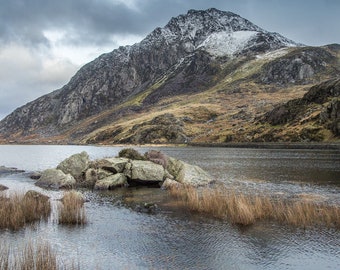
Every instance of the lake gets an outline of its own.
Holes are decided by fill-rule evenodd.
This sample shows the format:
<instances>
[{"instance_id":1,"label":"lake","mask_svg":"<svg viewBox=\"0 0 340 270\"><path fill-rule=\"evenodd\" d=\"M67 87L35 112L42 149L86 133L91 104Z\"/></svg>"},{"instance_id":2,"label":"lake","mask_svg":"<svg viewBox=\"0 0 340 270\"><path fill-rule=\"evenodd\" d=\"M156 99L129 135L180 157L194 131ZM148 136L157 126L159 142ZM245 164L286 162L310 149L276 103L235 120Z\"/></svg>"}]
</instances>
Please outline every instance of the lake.
<instances>
[{"instance_id":1,"label":"lake","mask_svg":"<svg viewBox=\"0 0 340 270\"><path fill-rule=\"evenodd\" d=\"M79 264L80 269L313 269L340 269L340 231L335 229L319 228L300 229L269 222L260 222L248 227L233 226L226 221L218 220L191 213L172 203L173 199L164 190L151 188L136 188L102 192L82 191L88 200L85 204L88 224L82 227L74 227L58 225L53 214L48 222L42 222L34 227L28 227L17 232L0 231L0 244L18 244L29 241L48 241L55 250L62 265ZM215 178L236 189L241 189L245 192L263 192L283 194L288 197L310 194L320 196L331 203L340 204L340 151L334 150L250 149L194 147L140 147L134 147L143 153L151 149L159 149L168 155L202 167ZM123 147L67 146L31 146L1 145L0 150L0 165L22 169L27 172L8 175L0 175L0 184L6 185L12 190L26 191L33 188L50 196L53 204L63 195L61 191L44 190L34 186L34 181L29 178L29 172L55 167L64 159L75 153L87 151L91 159L116 156ZM136 205L146 202L159 204L159 211L155 214L140 213L134 210Z\"/></svg>"}]
</instances>

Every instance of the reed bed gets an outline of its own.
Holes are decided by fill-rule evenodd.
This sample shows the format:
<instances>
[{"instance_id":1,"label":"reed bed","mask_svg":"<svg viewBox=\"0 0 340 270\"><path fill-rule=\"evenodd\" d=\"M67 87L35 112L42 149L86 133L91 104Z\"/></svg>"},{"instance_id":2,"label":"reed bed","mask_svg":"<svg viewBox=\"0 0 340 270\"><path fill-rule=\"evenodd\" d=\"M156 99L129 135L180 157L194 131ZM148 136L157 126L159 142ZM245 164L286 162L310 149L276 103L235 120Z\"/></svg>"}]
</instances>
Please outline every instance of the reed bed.
<instances>
[{"instance_id":1,"label":"reed bed","mask_svg":"<svg viewBox=\"0 0 340 270\"><path fill-rule=\"evenodd\" d=\"M12 193L7 196L3 194L0 194L0 229L6 229L17 230L21 228L27 224L43 219L47 219L50 214L51 210L50 202L48 197L33 191L29 191L25 194L17 193Z\"/></svg>"},{"instance_id":2,"label":"reed bed","mask_svg":"<svg viewBox=\"0 0 340 270\"><path fill-rule=\"evenodd\" d=\"M190 210L198 212L205 213L217 218L221 218L229 220L232 224L249 225L253 224L259 220L272 220L291 225L305 227L315 225L323 225L340 228L340 206L332 206L325 203L318 203L303 199L296 200L280 199L264 195L257 195L245 194L225 188L207 188L199 189L188 186L183 188L174 186L169 190L171 195L180 199Z\"/></svg>"},{"instance_id":3,"label":"reed bed","mask_svg":"<svg viewBox=\"0 0 340 270\"><path fill-rule=\"evenodd\" d=\"M44 241L40 241L29 241L24 245L16 247L11 247L7 245L2 244L0 248L0 270L53 270L62 269L64 270L69 269L71 270L76 269L80 269L79 265L78 265L73 262L70 266L64 265L58 256L57 252L53 249L49 243Z\"/></svg>"},{"instance_id":4,"label":"reed bed","mask_svg":"<svg viewBox=\"0 0 340 270\"><path fill-rule=\"evenodd\" d=\"M58 223L60 224L79 225L83 225L87 223L87 220L85 212L84 204L84 200L82 196L79 192L75 191L71 190L73 191L69 191L65 192L60 204L58 206Z\"/></svg>"}]
</instances>

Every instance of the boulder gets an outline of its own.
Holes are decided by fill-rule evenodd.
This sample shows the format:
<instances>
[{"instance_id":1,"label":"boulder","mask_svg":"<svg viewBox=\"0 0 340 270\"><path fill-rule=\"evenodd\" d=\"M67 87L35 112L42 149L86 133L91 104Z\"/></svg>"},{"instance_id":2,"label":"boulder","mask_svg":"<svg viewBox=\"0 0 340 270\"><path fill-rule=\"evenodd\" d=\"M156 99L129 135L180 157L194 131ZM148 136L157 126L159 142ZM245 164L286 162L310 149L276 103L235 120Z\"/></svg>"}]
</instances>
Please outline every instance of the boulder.
<instances>
[{"instance_id":1,"label":"boulder","mask_svg":"<svg viewBox=\"0 0 340 270\"><path fill-rule=\"evenodd\" d=\"M41 176L41 172L32 172L29 177L34 180L38 180Z\"/></svg>"},{"instance_id":2,"label":"boulder","mask_svg":"<svg viewBox=\"0 0 340 270\"><path fill-rule=\"evenodd\" d=\"M84 172L85 172L89 165L89 158L88 154L84 151L83 152L76 154L73 155L61 162L56 168L62 171L66 174L70 174L77 180L78 180L82 179L83 173Z\"/></svg>"},{"instance_id":3,"label":"boulder","mask_svg":"<svg viewBox=\"0 0 340 270\"><path fill-rule=\"evenodd\" d=\"M132 160L126 166L124 173L129 179L143 184L143 181L146 185L149 182L153 183L158 182L162 182L164 179L165 171L162 165L156 164L150 161Z\"/></svg>"},{"instance_id":4,"label":"boulder","mask_svg":"<svg viewBox=\"0 0 340 270\"><path fill-rule=\"evenodd\" d=\"M161 187L163 189L179 188L183 186L184 185L174 180L167 178L163 183Z\"/></svg>"},{"instance_id":5,"label":"boulder","mask_svg":"<svg viewBox=\"0 0 340 270\"><path fill-rule=\"evenodd\" d=\"M179 173L183 166L183 162L174 158L170 157L168 157L167 166L167 171L176 179Z\"/></svg>"},{"instance_id":6,"label":"boulder","mask_svg":"<svg viewBox=\"0 0 340 270\"><path fill-rule=\"evenodd\" d=\"M183 162L183 166L176 178L177 181L185 185L196 186L201 186L206 185L212 182L212 177L200 167Z\"/></svg>"},{"instance_id":7,"label":"boulder","mask_svg":"<svg viewBox=\"0 0 340 270\"><path fill-rule=\"evenodd\" d=\"M93 165L97 168L101 168L107 171L109 171L113 173L122 173L124 170L126 165L129 161L129 159L125 158L105 158L95 162Z\"/></svg>"},{"instance_id":8,"label":"boulder","mask_svg":"<svg viewBox=\"0 0 340 270\"><path fill-rule=\"evenodd\" d=\"M109 190L118 187L126 186L128 185L127 178L124 174L120 173L118 173L113 175L112 175L97 181L95 184L94 189L99 190Z\"/></svg>"},{"instance_id":9,"label":"boulder","mask_svg":"<svg viewBox=\"0 0 340 270\"><path fill-rule=\"evenodd\" d=\"M85 182L92 183L94 184L99 180L103 179L112 175L114 173L105 170L103 169L99 169L89 168L85 173Z\"/></svg>"},{"instance_id":10,"label":"boulder","mask_svg":"<svg viewBox=\"0 0 340 270\"><path fill-rule=\"evenodd\" d=\"M187 163L173 158L169 158L168 161L168 165L167 169L171 175L173 175L176 181L185 185L196 186L201 186L206 185L212 182L212 177L200 167L193 165Z\"/></svg>"},{"instance_id":11,"label":"boulder","mask_svg":"<svg viewBox=\"0 0 340 270\"><path fill-rule=\"evenodd\" d=\"M39 180L35 183L38 186L46 188L51 188L55 189L64 188L71 188L76 185L76 181L74 178L71 174L66 174L62 171L58 169L48 169L44 171L43 171L41 176Z\"/></svg>"}]
</instances>

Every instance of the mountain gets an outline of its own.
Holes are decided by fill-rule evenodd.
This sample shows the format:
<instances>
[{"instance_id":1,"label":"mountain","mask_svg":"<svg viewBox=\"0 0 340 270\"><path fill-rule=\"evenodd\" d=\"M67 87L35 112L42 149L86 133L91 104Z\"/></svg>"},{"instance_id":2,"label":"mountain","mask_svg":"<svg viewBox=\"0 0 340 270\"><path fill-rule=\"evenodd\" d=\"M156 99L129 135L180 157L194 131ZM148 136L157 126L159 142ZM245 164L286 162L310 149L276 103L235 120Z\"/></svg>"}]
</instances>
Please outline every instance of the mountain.
<instances>
[{"instance_id":1,"label":"mountain","mask_svg":"<svg viewBox=\"0 0 340 270\"><path fill-rule=\"evenodd\" d=\"M119 48L103 55L82 67L64 87L37 99L17 109L0 122L0 141L71 143L176 143L199 142L252 141L272 141L339 140L339 135L328 126L316 122L310 125L317 125L318 135L307 139L299 134L292 136L264 136L272 130L277 130L277 125L272 125L265 115L269 113L277 106L292 99L301 98L313 85L338 76L340 68L340 45L331 45L320 47L305 46L288 39L277 33L268 32L236 14L213 9L205 10L189 10L187 14L172 18L166 26L157 28L139 43Z\"/></svg>"}]
</instances>

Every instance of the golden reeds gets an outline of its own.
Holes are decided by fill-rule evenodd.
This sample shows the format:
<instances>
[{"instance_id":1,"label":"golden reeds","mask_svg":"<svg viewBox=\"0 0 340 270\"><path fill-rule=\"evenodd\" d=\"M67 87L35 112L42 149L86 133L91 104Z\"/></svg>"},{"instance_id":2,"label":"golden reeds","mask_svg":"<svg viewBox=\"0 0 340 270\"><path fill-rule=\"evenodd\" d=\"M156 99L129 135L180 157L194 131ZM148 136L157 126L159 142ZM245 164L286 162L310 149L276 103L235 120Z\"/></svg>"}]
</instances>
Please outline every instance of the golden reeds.
<instances>
[{"instance_id":1,"label":"golden reeds","mask_svg":"<svg viewBox=\"0 0 340 270\"><path fill-rule=\"evenodd\" d=\"M73 262L70 266L66 266L61 262L60 257L58 260L57 252L53 249L49 243L44 241L37 240L35 241L29 241L23 245L11 247L7 244L2 243L0 247L0 270L43 270L72 269L80 269L79 265Z\"/></svg>"},{"instance_id":2,"label":"golden reeds","mask_svg":"<svg viewBox=\"0 0 340 270\"><path fill-rule=\"evenodd\" d=\"M239 193L234 190L229 190L225 187L221 188L204 188L200 189L189 186L185 187L178 187L174 186L169 190L171 195L180 199L190 210L205 213L218 218L225 218L234 224L246 225L250 225L254 223L258 220L272 220L296 226L300 226L304 227L314 225L324 225L332 227L340 227L340 206L331 206L325 203L315 202L308 200L301 199L293 201L281 199L275 199L265 195L256 195Z\"/></svg>"},{"instance_id":3,"label":"golden reeds","mask_svg":"<svg viewBox=\"0 0 340 270\"><path fill-rule=\"evenodd\" d=\"M64 193L64 197L62 198L61 203L58 207L58 220L59 224L65 224L82 225L87 223L86 214L85 216L84 200L82 196L79 192L75 191L68 191Z\"/></svg>"},{"instance_id":4,"label":"golden reeds","mask_svg":"<svg viewBox=\"0 0 340 270\"><path fill-rule=\"evenodd\" d=\"M48 197L37 192L33 191L29 191L25 194L15 193L10 194L8 197L3 194L0 194L0 229L8 229L15 230L19 229L25 225L25 224L34 222L48 217L50 213L51 209L49 199Z\"/></svg>"}]
</instances>

